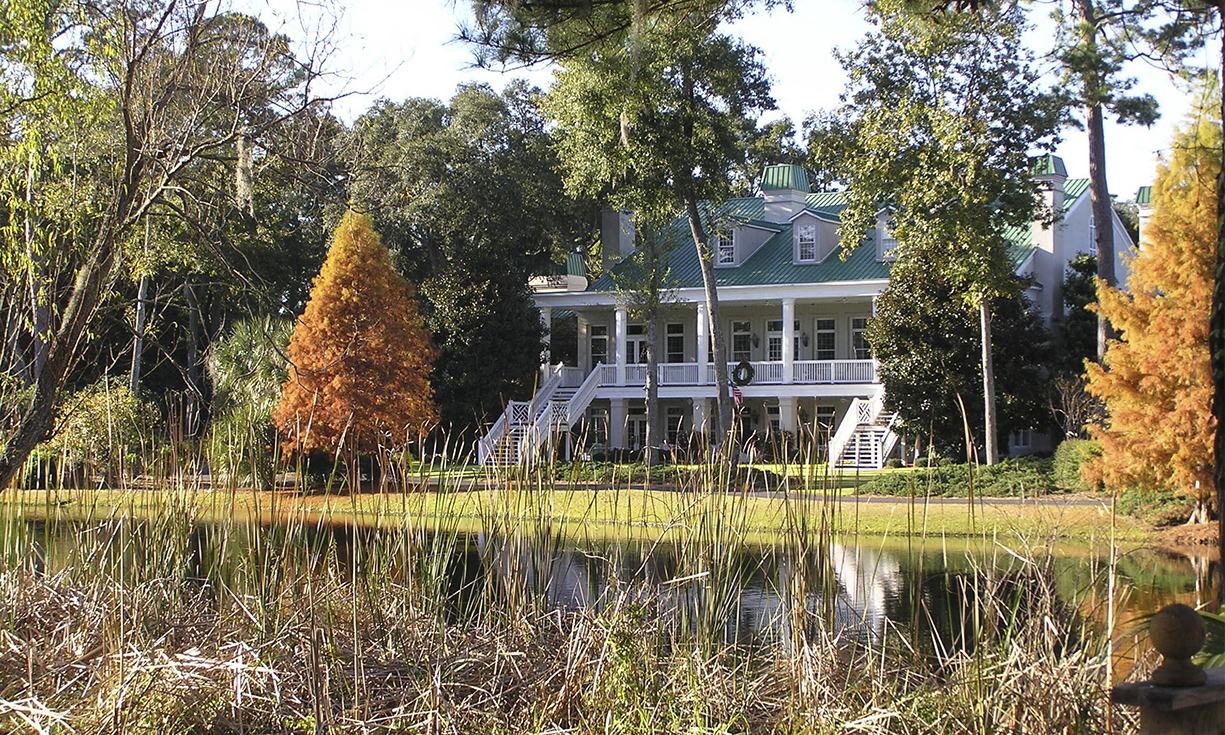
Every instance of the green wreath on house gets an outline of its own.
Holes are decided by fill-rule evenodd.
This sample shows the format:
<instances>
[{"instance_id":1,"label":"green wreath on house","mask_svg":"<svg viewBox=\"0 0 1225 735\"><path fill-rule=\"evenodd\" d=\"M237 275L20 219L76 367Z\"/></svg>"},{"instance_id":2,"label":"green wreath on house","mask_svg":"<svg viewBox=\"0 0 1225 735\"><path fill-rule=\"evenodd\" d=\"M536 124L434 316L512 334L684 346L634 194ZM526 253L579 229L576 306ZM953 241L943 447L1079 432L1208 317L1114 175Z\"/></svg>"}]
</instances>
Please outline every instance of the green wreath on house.
<instances>
[{"instance_id":1,"label":"green wreath on house","mask_svg":"<svg viewBox=\"0 0 1225 735\"><path fill-rule=\"evenodd\" d=\"M741 360L733 370L731 376L734 383L738 386L744 386L752 382L755 376L755 369L749 361Z\"/></svg>"}]
</instances>

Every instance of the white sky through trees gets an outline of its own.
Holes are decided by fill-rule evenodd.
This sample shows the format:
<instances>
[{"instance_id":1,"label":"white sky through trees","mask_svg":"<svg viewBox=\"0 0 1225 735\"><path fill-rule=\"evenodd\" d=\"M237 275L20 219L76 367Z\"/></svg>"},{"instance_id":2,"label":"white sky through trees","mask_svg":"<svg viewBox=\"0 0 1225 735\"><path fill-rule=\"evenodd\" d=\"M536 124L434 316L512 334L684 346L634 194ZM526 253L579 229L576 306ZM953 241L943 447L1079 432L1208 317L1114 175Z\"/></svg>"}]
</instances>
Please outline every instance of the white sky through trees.
<instances>
[{"instance_id":1,"label":"white sky through trees","mask_svg":"<svg viewBox=\"0 0 1225 735\"><path fill-rule=\"evenodd\" d=\"M409 0L400 4L374 0L337 0L333 8L283 0L264 0L247 6L274 28L298 38L304 35L298 12L329 18L339 13L339 20L306 24L316 33L336 22L332 67L341 73L334 83L357 92L338 101L335 112L349 123L382 96L397 102L413 96L449 100L459 83L484 81L499 90L513 79L524 78L536 86L546 87L552 78L548 68L513 69L505 73L472 68L473 53L467 45L454 40L459 23L469 13L467 0ZM765 119L787 116L799 127L808 111L835 107L847 79L831 53L836 48L851 49L868 30L862 7L854 0L796 0L793 13L781 8L740 19L730 29L763 51L779 110ZM1132 92L1153 94L1160 103L1161 119L1151 128L1106 123L1107 171L1111 193L1122 199L1133 198L1138 187L1152 183L1157 153L1169 145L1172 129L1190 110L1190 94L1185 84L1167 72L1137 61L1127 72L1140 80ZM1088 176L1087 137L1083 130L1067 129L1056 153L1064 158L1071 177ZM1054 34L1048 17L1054 1L1034 3L1030 18L1041 26L1028 34L1039 55L1050 47ZM1057 63L1039 58L1038 66L1051 82L1058 77ZM1197 60L1212 62L1210 53L1202 52Z\"/></svg>"}]
</instances>

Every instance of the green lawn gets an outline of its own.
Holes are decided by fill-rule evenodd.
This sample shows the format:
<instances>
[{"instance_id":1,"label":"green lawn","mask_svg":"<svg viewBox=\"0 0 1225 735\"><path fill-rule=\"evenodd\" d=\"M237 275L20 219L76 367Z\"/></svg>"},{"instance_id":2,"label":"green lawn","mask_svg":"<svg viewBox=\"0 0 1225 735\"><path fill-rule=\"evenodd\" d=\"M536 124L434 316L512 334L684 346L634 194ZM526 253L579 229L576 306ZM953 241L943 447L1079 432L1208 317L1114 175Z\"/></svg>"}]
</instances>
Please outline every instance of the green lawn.
<instances>
[{"instance_id":1,"label":"green lawn","mask_svg":"<svg viewBox=\"0 0 1225 735\"><path fill-rule=\"evenodd\" d=\"M96 491L8 491L0 499L7 516L33 517L96 518L119 515L141 517L178 507L203 520L248 519L266 521L305 518L315 522L418 527L494 533L530 526L557 530L571 536L613 538L631 536L655 538L679 532L718 530L760 540L802 535L855 533L884 536L1024 539L1044 543L1113 539L1141 543L1151 538L1149 530L1134 519L1113 516L1106 505L1071 504L1057 499L1019 504L962 501L931 503L901 499L871 500L849 497L809 500L770 495L631 489L555 489L515 481L496 489L483 488L466 491L302 495L296 492L100 490Z\"/></svg>"}]
</instances>

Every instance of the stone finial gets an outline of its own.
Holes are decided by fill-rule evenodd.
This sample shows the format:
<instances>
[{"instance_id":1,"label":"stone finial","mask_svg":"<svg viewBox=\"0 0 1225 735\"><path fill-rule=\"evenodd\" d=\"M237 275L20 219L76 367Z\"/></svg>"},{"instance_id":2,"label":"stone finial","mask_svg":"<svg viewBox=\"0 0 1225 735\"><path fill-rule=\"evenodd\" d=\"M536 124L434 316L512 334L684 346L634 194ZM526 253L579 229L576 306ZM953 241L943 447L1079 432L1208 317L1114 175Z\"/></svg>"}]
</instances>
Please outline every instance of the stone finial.
<instances>
[{"instance_id":1,"label":"stone finial","mask_svg":"<svg viewBox=\"0 0 1225 735\"><path fill-rule=\"evenodd\" d=\"M1176 603L1167 606L1154 615L1150 622L1149 633L1153 647L1165 657L1162 665L1151 675L1151 684L1158 686L1183 687L1203 685L1206 680L1206 673L1191 662L1191 658L1201 649L1206 639L1206 632L1202 617L1192 608L1183 604Z\"/></svg>"}]
</instances>

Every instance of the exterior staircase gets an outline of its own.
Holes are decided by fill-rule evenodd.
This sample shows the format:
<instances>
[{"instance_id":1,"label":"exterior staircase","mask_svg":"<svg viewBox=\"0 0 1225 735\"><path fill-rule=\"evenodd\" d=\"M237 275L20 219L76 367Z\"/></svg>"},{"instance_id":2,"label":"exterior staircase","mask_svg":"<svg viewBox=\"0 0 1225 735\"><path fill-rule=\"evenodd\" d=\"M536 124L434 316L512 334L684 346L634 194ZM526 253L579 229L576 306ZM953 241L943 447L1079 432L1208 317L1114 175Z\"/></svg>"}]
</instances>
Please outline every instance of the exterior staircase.
<instances>
[{"instance_id":1,"label":"exterior staircase","mask_svg":"<svg viewBox=\"0 0 1225 735\"><path fill-rule=\"evenodd\" d=\"M601 384L603 370L598 368L585 376L580 369L558 365L549 370L548 377L538 388L531 401L511 401L497 421L478 442L478 462L482 465L518 465L532 462L542 457L542 450L551 444L559 432L567 432L583 415Z\"/></svg>"},{"instance_id":2,"label":"exterior staircase","mask_svg":"<svg viewBox=\"0 0 1225 735\"><path fill-rule=\"evenodd\" d=\"M881 469L900 438L893 430L897 420L897 413L884 410L884 389L882 385L868 400L854 399L829 444L829 460L831 467L846 469Z\"/></svg>"}]
</instances>

